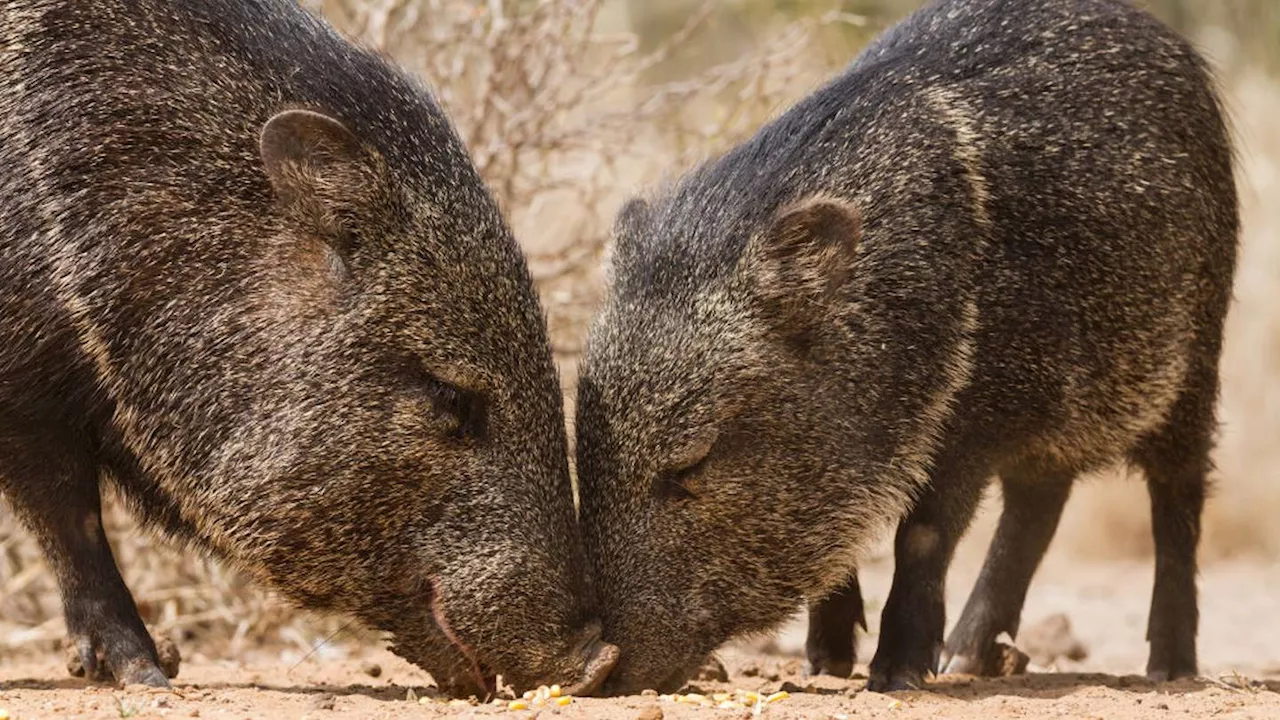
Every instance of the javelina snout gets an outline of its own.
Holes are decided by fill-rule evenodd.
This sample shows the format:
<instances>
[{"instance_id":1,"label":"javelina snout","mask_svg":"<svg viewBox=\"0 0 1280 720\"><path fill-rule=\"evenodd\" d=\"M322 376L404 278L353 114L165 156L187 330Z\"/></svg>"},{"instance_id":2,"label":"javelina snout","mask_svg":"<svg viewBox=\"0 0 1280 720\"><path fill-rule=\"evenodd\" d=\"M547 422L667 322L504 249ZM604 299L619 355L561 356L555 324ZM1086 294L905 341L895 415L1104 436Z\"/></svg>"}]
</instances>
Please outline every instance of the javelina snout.
<instances>
[{"instance_id":1,"label":"javelina snout","mask_svg":"<svg viewBox=\"0 0 1280 720\"><path fill-rule=\"evenodd\" d=\"M667 683L733 635L769 629L807 602L811 611L810 657L818 671L849 672L861 600L851 572L876 527L899 520L894 573L868 686L877 690L919 687L934 668L982 672L1001 632L1016 633L1025 592L1078 474L1119 462L1133 463L1147 475L1157 559L1150 621L1148 675L1157 680L1196 674L1195 554L1215 426L1217 367L1232 282L1239 220L1228 131L1207 65L1182 38L1124 0L935 0L872 43L850 68L738 146L619 213L606 292L581 365L576 425L583 526L608 638L623 651L609 687L626 690ZM1001 478L1005 508L996 540L966 611L945 644L945 574L953 552L993 475Z\"/></svg>"},{"instance_id":2,"label":"javelina snout","mask_svg":"<svg viewBox=\"0 0 1280 720\"><path fill-rule=\"evenodd\" d=\"M68 629L87 669L126 682L166 683L156 653L102 535L99 479L114 483L141 520L247 570L302 606L350 612L393 635L403 652L451 687L482 692L499 673L521 683L597 684L615 654L595 638L567 465L562 400L539 302L523 256L445 115L423 88L374 54L353 46L290 0L58 0L9 3L0 20L0 321L0 487L48 554L64 599Z\"/></svg>"}]
</instances>

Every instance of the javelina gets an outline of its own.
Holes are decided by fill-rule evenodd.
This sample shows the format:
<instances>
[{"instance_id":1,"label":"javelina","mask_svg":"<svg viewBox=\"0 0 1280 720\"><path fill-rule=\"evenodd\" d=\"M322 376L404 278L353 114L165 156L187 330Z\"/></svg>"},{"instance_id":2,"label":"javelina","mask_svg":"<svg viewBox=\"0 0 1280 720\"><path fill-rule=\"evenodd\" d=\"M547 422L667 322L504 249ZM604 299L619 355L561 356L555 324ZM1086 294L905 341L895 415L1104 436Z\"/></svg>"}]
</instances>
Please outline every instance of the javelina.
<instances>
[{"instance_id":1,"label":"javelina","mask_svg":"<svg viewBox=\"0 0 1280 720\"><path fill-rule=\"evenodd\" d=\"M598 641L571 496L560 394L541 311L523 257L444 114L424 89L372 53L355 48L289 0L23 0L6 3L0 16L0 288L0 489L43 546L61 587L68 629L88 668L124 681L166 685L149 638L104 538L99 512L99 479L109 480L146 524L234 563L308 608L349 612L393 634L396 650L457 690L484 688L499 671L517 686L542 681L595 683L617 651Z\"/></svg>"},{"instance_id":2,"label":"javelina","mask_svg":"<svg viewBox=\"0 0 1280 720\"><path fill-rule=\"evenodd\" d=\"M852 661L852 630L862 605L849 573L878 526L899 519L894 583L885 608L871 686L880 689L917 685L938 660L944 633L944 572L990 475L1002 478L1006 511L981 580L948 648L951 668L977 668L1001 631L1015 632L1027 583L1049 541L1075 475L1114 461L1126 460L1146 471L1158 553L1147 671L1159 679L1195 673L1195 548L1214 428L1217 364L1234 268L1238 218L1228 134L1206 65L1186 43L1151 17L1118 0L941 0L917 12L874 42L845 72L728 153L696 169L653 199L630 201L616 223L608 296L591 332L580 380L577 421L582 520L607 638L623 651L608 687L673 686L708 652L730 636L771 628L807 599L817 626L810 655Z\"/></svg>"}]
</instances>

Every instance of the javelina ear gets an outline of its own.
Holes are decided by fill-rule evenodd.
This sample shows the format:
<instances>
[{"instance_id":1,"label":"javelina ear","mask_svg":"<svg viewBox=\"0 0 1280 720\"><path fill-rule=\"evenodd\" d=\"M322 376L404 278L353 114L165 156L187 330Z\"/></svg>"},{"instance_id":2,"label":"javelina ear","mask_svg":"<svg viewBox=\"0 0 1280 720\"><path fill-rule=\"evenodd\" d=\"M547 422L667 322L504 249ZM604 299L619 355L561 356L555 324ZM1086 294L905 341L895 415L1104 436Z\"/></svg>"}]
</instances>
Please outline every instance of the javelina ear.
<instances>
[{"instance_id":1,"label":"javelina ear","mask_svg":"<svg viewBox=\"0 0 1280 720\"><path fill-rule=\"evenodd\" d=\"M375 154L338 120L320 113L304 110L288 110L276 114L264 124L259 137L259 149L265 171L281 204L324 231L340 231L344 218L370 203L369 195L379 183L380 164Z\"/></svg>"},{"instance_id":2,"label":"javelina ear","mask_svg":"<svg viewBox=\"0 0 1280 720\"><path fill-rule=\"evenodd\" d=\"M651 221L652 213L649 203L642 198L637 197L627 201L619 211L615 219L607 252L606 266L609 272L611 284L617 274L615 269L628 267L632 258L635 244L639 242Z\"/></svg>"},{"instance_id":3,"label":"javelina ear","mask_svg":"<svg viewBox=\"0 0 1280 720\"><path fill-rule=\"evenodd\" d=\"M751 281L761 299L780 310L789 318L800 311L809 315L828 306L833 295L850 277L861 232L861 215L854 205L846 201L825 197L814 197L784 208L766 232L754 239L744 258Z\"/></svg>"}]
</instances>

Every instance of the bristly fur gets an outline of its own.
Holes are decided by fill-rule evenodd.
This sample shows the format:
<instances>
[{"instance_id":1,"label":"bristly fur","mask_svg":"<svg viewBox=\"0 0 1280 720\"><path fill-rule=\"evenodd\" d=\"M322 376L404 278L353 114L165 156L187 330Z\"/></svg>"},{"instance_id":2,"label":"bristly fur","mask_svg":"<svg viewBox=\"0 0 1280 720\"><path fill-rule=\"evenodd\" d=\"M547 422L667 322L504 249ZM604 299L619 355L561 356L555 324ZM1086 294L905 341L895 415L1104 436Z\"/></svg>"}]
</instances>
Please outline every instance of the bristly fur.
<instances>
[{"instance_id":1,"label":"bristly fur","mask_svg":"<svg viewBox=\"0 0 1280 720\"><path fill-rule=\"evenodd\" d=\"M852 629L863 612L852 570L876 529L900 520L895 581L886 609L872 683L878 689L916 684L934 668L943 643L942 587L951 554L992 474L1005 483L1006 513L988 565L947 651L947 668L981 672L1000 632L1015 633L1023 596L1077 473L1125 459L1141 466L1149 480L1159 564L1149 634L1153 678L1195 673L1195 544L1213 433L1218 359L1236 257L1238 213L1229 139L1209 71L1191 46L1152 17L1119 0L937 0L883 34L843 73L722 157L696 168L675 185L627 206L616 225L606 300L593 326L581 371L576 423L582 518L606 634L624 653L609 687L620 690L677 685L706 654L730 637L775 626L808 599L817 632L809 647L813 670L847 674L853 662Z\"/></svg>"},{"instance_id":2,"label":"bristly fur","mask_svg":"<svg viewBox=\"0 0 1280 720\"><path fill-rule=\"evenodd\" d=\"M583 667L591 614L567 468L561 397L542 314L525 260L444 113L424 89L372 52L356 48L290 0L12 0L0 4L0 481L0 488L42 542L62 586L70 631L90 666L100 659L118 679L159 684L152 646L100 533L98 477L114 482L142 521L233 562L306 607L348 612L393 633L398 650L445 682L469 683L472 664L436 626L434 605L486 670L517 684L572 681Z\"/></svg>"}]
</instances>

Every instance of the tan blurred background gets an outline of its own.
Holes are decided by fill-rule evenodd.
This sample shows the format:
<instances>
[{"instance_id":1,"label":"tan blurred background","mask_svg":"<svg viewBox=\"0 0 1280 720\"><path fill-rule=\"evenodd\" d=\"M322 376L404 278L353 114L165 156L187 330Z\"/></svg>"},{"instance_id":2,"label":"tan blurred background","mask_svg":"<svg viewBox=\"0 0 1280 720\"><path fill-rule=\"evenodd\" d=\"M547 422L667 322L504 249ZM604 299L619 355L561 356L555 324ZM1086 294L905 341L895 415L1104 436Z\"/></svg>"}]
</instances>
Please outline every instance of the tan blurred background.
<instances>
[{"instance_id":1,"label":"tan blurred background","mask_svg":"<svg viewBox=\"0 0 1280 720\"><path fill-rule=\"evenodd\" d=\"M732 144L844 66L868 39L920 4L915 0L712 0L302 0L349 34L392 55L431 84L456 122L487 182L502 203L528 253L548 309L554 342L571 403L576 358L599 291L599 263L612 214L625 198ZM1208 507L1202 557L1208 568L1216 563L1273 573L1280 556L1280 120L1280 1L1268 0L1150 0L1144 4L1193 39L1217 67L1236 127L1245 230L1223 369L1222 420L1215 494ZM115 512L111 532L123 570L147 621L199 655L244 657L261 651L290 658L341 653L353 643L373 638L338 619L304 617L212 561L180 555ZM1141 483L1116 471L1090 481L1073 498L1051 555L1062 565L1123 567L1151 556L1147 499ZM0 506L0 661L49 652L64 633L57 594L33 542ZM979 555L999 501L991 501L961 554L971 560Z\"/></svg>"}]
</instances>

